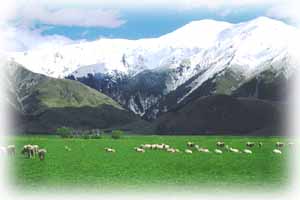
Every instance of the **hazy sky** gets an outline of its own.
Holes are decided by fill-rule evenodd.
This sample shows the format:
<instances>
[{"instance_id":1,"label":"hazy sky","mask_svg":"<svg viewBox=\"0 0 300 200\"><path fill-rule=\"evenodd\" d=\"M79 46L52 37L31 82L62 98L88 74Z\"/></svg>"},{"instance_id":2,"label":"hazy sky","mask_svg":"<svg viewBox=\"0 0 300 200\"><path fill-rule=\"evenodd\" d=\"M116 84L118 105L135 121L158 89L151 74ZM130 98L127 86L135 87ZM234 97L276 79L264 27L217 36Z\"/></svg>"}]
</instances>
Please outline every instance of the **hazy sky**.
<instances>
[{"instance_id":1,"label":"hazy sky","mask_svg":"<svg viewBox=\"0 0 300 200\"><path fill-rule=\"evenodd\" d=\"M97 0L9 0L0 7L1 14L0 19L0 50L7 51L22 51L46 44L66 44L76 42L80 40L94 40L102 37L134 39L154 37L157 37L175 30L180 27L194 20L209 19L221 20L233 23L237 23L250 20L260 16L265 16L283 21L294 26L299 26L300 22L299 7L298 1L278 0L171 0L111 0L107 1Z\"/></svg>"}]
</instances>

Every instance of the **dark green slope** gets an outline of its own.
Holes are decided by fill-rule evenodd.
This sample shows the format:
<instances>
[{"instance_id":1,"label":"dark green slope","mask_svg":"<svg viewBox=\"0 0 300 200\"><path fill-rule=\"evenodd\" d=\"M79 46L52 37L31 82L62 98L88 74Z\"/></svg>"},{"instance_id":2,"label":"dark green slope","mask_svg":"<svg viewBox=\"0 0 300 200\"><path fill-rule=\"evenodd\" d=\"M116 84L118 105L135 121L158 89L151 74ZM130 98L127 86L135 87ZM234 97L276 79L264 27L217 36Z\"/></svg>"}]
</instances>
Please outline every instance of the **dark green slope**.
<instances>
[{"instance_id":1,"label":"dark green slope","mask_svg":"<svg viewBox=\"0 0 300 200\"><path fill-rule=\"evenodd\" d=\"M211 95L213 96L202 97L192 100L187 104L179 106L175 109L168 112L159 117L157 121L157 132L164 134L181 134L218 135L222 134L235 135L276 135L280 134L282 123L281 125L283 114L283 106L277 103L251 98L237 98L225 95Z\"/></svg>"},{"instance_id":2,"label":"dark green slope","mask_svg":"<svg viewBox=\"0 0 300 200\"><path fill-rule=\"evenodd\" d=\"M139 117L124 109L116 102L109 97L77 81L50 78L43 75L34 73L24 68L16 63L10 62L8 72L8 84L13 87L8 89L10 96L10 107L14 107L15 121L15 126L20 127L23 132L38 133L49 133L54 131L57 127L66 126L83 129L88 129L95 128L106 129L129 126L128 130L135 129L127 124L145 123Z\"/></svg>"}]
</instances>

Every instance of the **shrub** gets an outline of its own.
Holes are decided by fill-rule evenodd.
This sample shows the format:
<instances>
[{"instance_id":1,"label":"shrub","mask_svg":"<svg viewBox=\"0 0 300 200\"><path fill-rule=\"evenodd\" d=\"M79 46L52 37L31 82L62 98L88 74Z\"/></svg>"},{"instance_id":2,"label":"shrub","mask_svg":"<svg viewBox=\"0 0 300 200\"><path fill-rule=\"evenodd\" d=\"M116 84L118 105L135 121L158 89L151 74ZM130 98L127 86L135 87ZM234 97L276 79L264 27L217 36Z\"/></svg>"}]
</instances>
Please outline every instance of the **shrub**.
<instances>
[{"instance_id":1,"label":"shrub","mask_svg":"<svg viewBox=\"0 0 300 200\"><path fill-rule=\"evenodd\" d=\"M115 139L120 139L123 135L123 131L121 130L116 130L112 131L112 138Z\"/></svg>"},{"instance_id":2,"label":"shrub","mask_svg":"<svg viewBox=\"0 0 300 200\"><path fill-rule=\"evenodd\" d=\"M101 134L92 134L91 137L91 139L101 139Z\"/></svg>"},{"instance_id":3,"label":"shrub","mask_svg":"<svg viewBox=\"0 0 300 200\"><path fill-rule=\"evenodd\" d=\"M69 127L63 127L65 126L58 128L56 129L56 133L60 135L60 136L64 138L68 138L72 135L73 129Z\"/></svg>"},{"instance_id":4,"label":"shrub","mask_svg":"<svg viewBox=\"0 0 300 200\"><path fill-rule=\"evenodd\" d=\"M83 139L89 139L91 137L89 135L85 134L83 135Z\"/></svg>"}]
</instances>

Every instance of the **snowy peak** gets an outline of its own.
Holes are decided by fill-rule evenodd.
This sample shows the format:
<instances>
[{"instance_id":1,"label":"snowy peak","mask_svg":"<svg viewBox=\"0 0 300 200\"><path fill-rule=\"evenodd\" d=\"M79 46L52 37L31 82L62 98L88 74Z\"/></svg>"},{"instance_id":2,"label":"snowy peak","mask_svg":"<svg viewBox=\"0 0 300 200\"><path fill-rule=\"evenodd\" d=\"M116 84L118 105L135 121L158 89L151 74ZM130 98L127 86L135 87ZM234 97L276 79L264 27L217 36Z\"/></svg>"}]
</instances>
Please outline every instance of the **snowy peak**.
<instances>
[{"instance_id":1,"label":"snowy peak","mask_svg":"<svg viewBox=\"0 0 300 200\"><path fill-rule=\"evenodd\" d=\"M11 53L10 56L18 62L34 72L41 73L53 77L63 77L73 74L76 76L84 76L90 73L111 73L115 71L130 75L135 75L144 70L149 69L172 69L176 68L184 63L190 63L190 70L189 75L194 75L196 66L206 68L217 64L229 62L244 67L250 66L255 68L263 62L291 49L293 47L294 52L299 49L294 41L298 40L299 30L282 22L265 17L260 17L250 21L237 24L233 24L211 20L207 20L193 21L182 27L166 35L156 38L135 40L117 39L101 39L91 42L86 42L58 47L48 48L19 53Z\"/></svg>"},{"instance_id":2,"label":"snowy peak","mask_svg":"<svg viewBox=\"0 0 300 200\"><path fill-rule=\"evenodd\" d=\"M161 37L160 39L172 43L172 42L176 44L188 45L189 47L196 46L200 48L206 48L210 46L214 43L217 38L218 34L222 31L233 26L232 24L226 22L222 22L211 20L200 20L198 21L193 21L178 29L173 32L172 32Z\"/></svg>"}]
</instances>

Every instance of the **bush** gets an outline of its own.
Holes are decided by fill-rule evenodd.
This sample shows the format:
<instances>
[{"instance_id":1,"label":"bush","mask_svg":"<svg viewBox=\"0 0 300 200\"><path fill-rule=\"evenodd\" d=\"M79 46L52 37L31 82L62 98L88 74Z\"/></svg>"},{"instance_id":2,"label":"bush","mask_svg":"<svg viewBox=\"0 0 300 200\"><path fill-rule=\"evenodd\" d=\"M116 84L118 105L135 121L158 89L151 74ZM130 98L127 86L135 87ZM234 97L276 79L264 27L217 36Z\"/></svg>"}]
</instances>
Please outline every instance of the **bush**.
<instances>
[{"instance_id":1,"label":"bush","mask_svg":"<svg viewBox=\"0 0 300 200\"><path fill-rule=\"evenodd\" d=\"M115 139L120 139L123 135L123 131L119 130L116 130L112 131L112 138Z\"/></svg>"},{"instance_id":2,"label":"bush","mask_svg":"<svg viewBox=\"0 0 300 200\"><path fill-rule=\"evenodd\" d=\"M61 127L56 129L56 133L58 134L63 138L70 138L72 135L73 129L69 127Z\"/></svg>"},{"instance_id":3,"label":"bush","mask_svg":"<svg viewBox=\"0 0 300 200\"><path fill-rule=\"evenodd\" d=\"M90 139L90 136L86 134L84 134L83 137L83 139Z\"/></svg>"},{"instance_id":4,"label":"bush","mask_svg":"<svg viewBox=\"0 0 300 200\"><path fill-rule=\"evenodd\" d=\"M101 139L101 135L99 134L92 134L91 137L91 139Z\"/></svg>"}]
</instances>

